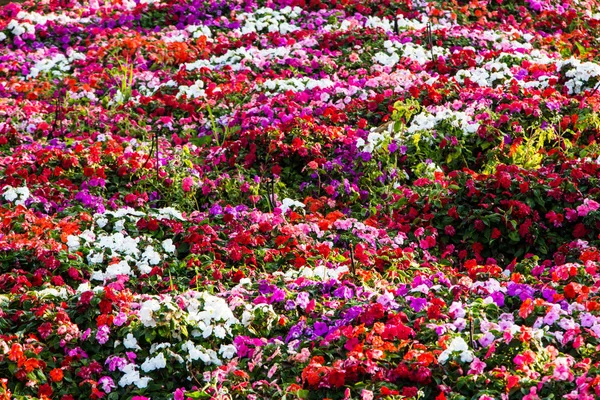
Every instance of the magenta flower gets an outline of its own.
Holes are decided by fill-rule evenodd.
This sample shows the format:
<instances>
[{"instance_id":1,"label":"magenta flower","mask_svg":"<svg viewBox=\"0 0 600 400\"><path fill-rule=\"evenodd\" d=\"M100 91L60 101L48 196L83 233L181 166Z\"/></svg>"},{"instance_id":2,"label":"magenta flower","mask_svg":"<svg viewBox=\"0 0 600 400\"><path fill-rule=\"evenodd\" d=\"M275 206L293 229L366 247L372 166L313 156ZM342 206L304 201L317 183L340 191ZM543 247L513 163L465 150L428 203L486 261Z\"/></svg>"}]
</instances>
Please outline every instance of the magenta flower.
<instances>
[{"instance_id":1,"label":"magenta flower","mask_svg":"<svg viewBox=\"0 0 600 400\"><path fill-rule=\"evenodd\" d=\"M182 180L182 188L184 192L190 192L194 183L194 182L193 178L189 177L187 177Z\"/></svg>"}]
</instances>

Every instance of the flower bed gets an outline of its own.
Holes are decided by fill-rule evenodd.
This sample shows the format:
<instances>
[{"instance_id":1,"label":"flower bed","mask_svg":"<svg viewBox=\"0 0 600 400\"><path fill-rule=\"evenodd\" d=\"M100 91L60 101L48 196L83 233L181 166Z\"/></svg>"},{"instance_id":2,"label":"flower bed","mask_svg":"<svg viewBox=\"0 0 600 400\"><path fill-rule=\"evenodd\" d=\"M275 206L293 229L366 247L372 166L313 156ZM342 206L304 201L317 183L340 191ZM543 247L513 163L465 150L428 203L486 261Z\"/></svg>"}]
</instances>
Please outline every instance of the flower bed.
<instances>
[{"instance_id":1,"label":"flower bed","mask_svg":"<svg viewBox=\"0 0 600 400\"><path fill-rule=\"evenodd\" d=\"M418 399L592 399L600 396L600 92L600 4L596 1L443 1L165 0L58 1L11 3L0 8L0 399Z\"/></svg>"}]
</instances>

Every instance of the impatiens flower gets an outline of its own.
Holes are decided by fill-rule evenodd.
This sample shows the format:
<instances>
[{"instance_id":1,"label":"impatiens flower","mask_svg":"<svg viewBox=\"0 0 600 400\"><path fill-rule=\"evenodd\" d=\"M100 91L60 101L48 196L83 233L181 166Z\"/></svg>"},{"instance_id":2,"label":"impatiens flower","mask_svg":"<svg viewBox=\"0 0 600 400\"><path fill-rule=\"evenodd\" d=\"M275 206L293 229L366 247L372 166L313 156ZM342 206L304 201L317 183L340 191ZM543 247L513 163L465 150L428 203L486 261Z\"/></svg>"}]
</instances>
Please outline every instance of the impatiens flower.
<instances>
[{"instance_id":1,"label":"impatiens flower","mask_svg":"<svg viewBox=\"0 0 600 400\"><path fill-rule=\"evenodd\" d=\"M96 340L97 340L99 344L104 344L108 341L110 332L110 328L106 325L101 325L98 329L96 336Z\"/></svg>"},{"instance_id":2,"label":"impatiens flower","mask_svg":"<svg viewBox=\"0 0 600 400\"><path fill-rule=\"evenodd\" d=\"M163 353L160 353L156 356L151 358L147 358L141 366L142 371L147 372L149 372L158 369L165 368L166 366L166 360Z\"/></svg>"},{"instance_id":3,"label":"impatiens flower","mask_svg":"<svg viewBox=\"0 0 600 400\"><path fill-rule=\"evenodd\" d=\"M288 198L284 198L286 199L283 199L281 204L279 207L281 210L282 214L286 214L286 213L289 209L293 207L296 208L303 208L305 207L304 203Z\"/></svg>"},{"instance_id":4,"label":"impatiens flower","mask_svg":"<svg viewBox=\"0 0 600 400\"><path fill-rule=\"evenodd\" d=\"M128 333L126 337L123 341L123 346L124 344L125 348L132 349L139 349L136 338L130 333Z\"/></svg>"},{"instance_id":5,"label":"impatiens flower","mask_svg":"<svg viewBox=\"0 0 600 400\"><path fill-rule=\"evenodd\" d=\"M190 192L194 184L194 181L192 177L184 177L182 181L182 188L184 192Z\"/></svg>"},{"instance_id":6,"label":"impatiens flower","mask_svg":"<svg viewBox=\"0 0 600 400\"><path fill-rule=\"evenodd\" d=\"M597 202L586 198L583 203L583 204L577 207L577 214L582 217L584 217L590 213L590 212L598 210L599 207L600 209L600 203Z\"/></svg>"},{"instance_id":7,"label":"impatiens flower","mask_svg":"<svg viewBox=\"0 0 600 400\"><path fill-rule=\"evenodd\" d=\"M447 349L442 352L438 358L438 360L441 364L445 364L449 358L453 353L457 353L461 361L469 363L474 360L473 352L469 348L467 344L462 337L455 337L447 348Z\"/></svg>"},{"instance_id":8,"label":"impatiens flower","mask_svg":"<svg viewBox=\"0 0 600 400\"><path fill-rule=\"evenodd\" d=\"M236 355L237 351L235 346L233 345L221 345L220 350L219 348L219 353L222 357L226 359L230 359L234 356Z\"/></svg>"},{"instance_id":9,"label":"impatiens flower","mask_svg":"<svg viewBox=\"0 0 600 400\"><path fill-rule=\"evenodd\" d=\"M484 347L488 347L495 339L495 337L493 333L491 332L486 332L482 337L478 339L478 342Z\"/></svg>"},{"instance_id":10,"label":"impatiens flower","mask_svg":"<svg viewBox=\"0 0 600 400\"><path fill-rule=\"evenodd\" d=\"M62 370L63 369L55 368L51 370L49 374L51 379L55 382L59 382L63 380L64 374Z\"/></svg>"},{"instance_id":11,"label":"impatiens flower","mask_svg":"<svg viewBox=\"0 0 600 400\"><path fill-rule=\"evenodd\" d=\"M101 386L103 391L107 393L110 393L116 386L111 378L107 376L102 376L98 381L99 385Z\"/></svg>"}]
</instances>

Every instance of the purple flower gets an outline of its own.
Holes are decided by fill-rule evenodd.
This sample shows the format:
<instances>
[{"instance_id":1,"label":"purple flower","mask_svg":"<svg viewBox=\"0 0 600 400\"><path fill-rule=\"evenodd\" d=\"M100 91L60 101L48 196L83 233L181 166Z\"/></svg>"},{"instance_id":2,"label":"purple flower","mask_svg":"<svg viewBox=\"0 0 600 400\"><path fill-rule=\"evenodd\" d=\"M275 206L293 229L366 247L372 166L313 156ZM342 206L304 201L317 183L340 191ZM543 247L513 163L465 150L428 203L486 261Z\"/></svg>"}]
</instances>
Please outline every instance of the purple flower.
<instances>
[{"instance_id":1,"label":"purple flower","mask_svg":"<svg viewBox=\"0 0 600 400\"><path fill-rule=\"evenodd\" d=\"M352 298L354 295L354 291L350 288L346 286L341 286L333 292L333 295L339 298L348 299Z\"/></svg>"},{"instance_id":2,"label":"purple flower","mask_svg":"<svg viewBox=\"0 0 600 400\"><path fill-rule=\"evenodd\" d=\"M116 386L111 378L107 376L104 376L99 379L98 384L102 386L102 390L107 393L110 393Z\"/></svg>"},{"instance_id":3,"label":"purple flower","mask_svg":"<svg viewBox=\"0 0 600 400\"><path fill-rule=\"evenodd\" d=\"M500 292L495 292L491 294L492 299L497 306L499 307L503 307L505 298L504 294Z\"/></svg>"},{"instance_id":4,"label":"purple flower","mask_svg":"<svg viewBox=\"0 0 600 400\"><path fill-rule=\"evenodd\" d=\"M219 215L223 213L223 210L221 206L217 204L215 204L210 208L209 213L212 215Z\"/></svg>"},{"instance_id":5,"label":"purple flower","mask_svg":"<svg viewBox=\"0 0 600 400\"><path fill-rule=\"evenodd\" d=\"M417 298L412 296L408 296L407 299L411 308L413 308L415 312L419 312L420 311L424 308L427 303L427 300L423 298Z\"/></svg>"},{"instance_id":6,"label":"purple flower","mask_svg":"<svg viewBox=\"0 0 600 400\"><path fill-rule=\"evenodd\" d=\"M296 300L296 304L303 309L304 309L308 306L310 299L309 301L310 296L308 292L302 292L300 293L299 293Z\"/></svg>"},{"instance_id":7,"label":"purple flower","mask_svg":"<svg viewBox=\"0 0 600 400\"><path fill-rule=\"evenodd\" d=\"M96 335L96 339L100 344L104 344L108 341L109 337L110 331L109 327L107 325L103 325L99 327Z\"/></svg>"},{"instance_id":8,"label":"purple flower","mask_svg":"<svg viewBox=\"0 0 600 400\"><path fill-rule=\"evenodd\" d=\"M294 339L298 339L302 334L304 330L305 321L301 321L300 323L291 327L285 341L287 343L292 340Z\"/></svg>"},{"instance_id":9,"label":"purple flower","mask_svg":"<svg viewBox=\"0 0 600 400\"><path fill-rule=\"evenodd\" d=\"M285 298L285 293L284 291L280 289L276 289L270 299L269 303L271 304L275 302L279 302L284 300Z\"/></svg>"},{"instance_id":10,"label":"purple flower","mask_svg":"<svg viewBox=\"0 0 600 400\"><path fill-rule=\"evenodd\" d=\"M329 329L326 323L319 321L314 324L314 333L318 336L324 336L328 333Z\"/></svg>"},{"instance_id":11,"label":"purple flower","mask_svg":"<svg viewBox=\"0 0 600 400\"><path fill-rule=\"evenodd\" d=\"M119 370L128 364L127 360L124 358L116 356L109 356L105 363L106 364L108 365L108 369L112 372L118 369Z\"/></svg>"}]
</instances>

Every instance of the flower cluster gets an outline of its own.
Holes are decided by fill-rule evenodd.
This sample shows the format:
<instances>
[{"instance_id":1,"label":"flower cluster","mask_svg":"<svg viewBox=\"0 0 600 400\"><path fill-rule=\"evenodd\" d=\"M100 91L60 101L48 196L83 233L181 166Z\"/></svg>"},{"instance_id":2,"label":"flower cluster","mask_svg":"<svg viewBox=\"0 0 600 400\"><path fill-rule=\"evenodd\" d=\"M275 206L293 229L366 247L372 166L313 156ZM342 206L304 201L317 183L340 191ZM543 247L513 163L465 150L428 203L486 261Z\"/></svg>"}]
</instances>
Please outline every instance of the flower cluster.
<instances>
[{"instance_id":1,"label":"flower cluster","mask_svg":"<svg viewBox=\"0 0 600 400\"><path fill-rule=\"evenodd\" d=\"M0 399L269 399L538 399L561 396L568 400L600 398L600 189L600 2L567 0L486 1L294 0L89 0L10 3L0 9Z\"/></svg>"}]
</instances>

